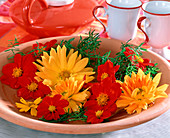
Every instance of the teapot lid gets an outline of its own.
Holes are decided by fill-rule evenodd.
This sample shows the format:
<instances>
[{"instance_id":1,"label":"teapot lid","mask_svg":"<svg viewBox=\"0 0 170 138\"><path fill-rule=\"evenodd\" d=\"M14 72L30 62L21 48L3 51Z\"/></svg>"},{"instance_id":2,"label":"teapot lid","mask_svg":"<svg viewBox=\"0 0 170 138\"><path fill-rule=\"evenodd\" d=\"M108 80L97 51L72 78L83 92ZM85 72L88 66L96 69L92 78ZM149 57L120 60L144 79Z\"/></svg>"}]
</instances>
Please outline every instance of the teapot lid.
<instances>
[{"instance_id":1,"label":"teapot lid","mask_svg":"<svg viewBox=\"0 0 170 138\"><path fill-rule=\"evenodd\" d=\"M74 2L74 0L46 0L47 4L51 6L62 6L70 4Z\"/></svg>"}]
</instances>

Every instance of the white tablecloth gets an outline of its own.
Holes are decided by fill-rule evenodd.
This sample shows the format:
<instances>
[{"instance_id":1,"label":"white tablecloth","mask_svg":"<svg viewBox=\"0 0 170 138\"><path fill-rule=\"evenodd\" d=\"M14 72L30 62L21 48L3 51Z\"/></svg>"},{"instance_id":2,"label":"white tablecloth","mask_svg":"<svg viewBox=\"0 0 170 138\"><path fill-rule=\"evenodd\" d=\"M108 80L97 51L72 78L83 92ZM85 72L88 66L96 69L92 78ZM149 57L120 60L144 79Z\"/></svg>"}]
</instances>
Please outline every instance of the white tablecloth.
<instances>
[{"instance_id":1,"label":"white tablecloth","mask_svg":"<svg viewBox=\"0 0 170 138\"><path fill-rule=\"evenodd\" d=\"M169 110L160 116L150 121L140 125L126 129L112 132L101 134L97 134L81 135L59 134L44 132L33 130L16 125L5 120L0 118L0 138L170 138L170 110Z\"/></svg>"}]
</instances>

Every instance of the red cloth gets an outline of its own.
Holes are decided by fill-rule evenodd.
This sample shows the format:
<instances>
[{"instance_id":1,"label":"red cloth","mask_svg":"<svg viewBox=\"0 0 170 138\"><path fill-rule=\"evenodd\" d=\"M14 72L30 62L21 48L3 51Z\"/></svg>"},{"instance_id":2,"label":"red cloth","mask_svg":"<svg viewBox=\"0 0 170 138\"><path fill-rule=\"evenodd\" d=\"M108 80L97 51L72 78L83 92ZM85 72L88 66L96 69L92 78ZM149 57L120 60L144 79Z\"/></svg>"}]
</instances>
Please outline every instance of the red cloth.
<instances>
[{"instance_id":1,"label":"red cloth","mask_svg":"<svg viewBox=\"0 0 170 138\"><path fill-rule=\"evenodd\" d=\"M5 23L1 23L0 21L0 37L1 37L9 31L16 26L14 23L7 23L9 24Z\"/></svg>"},{"instance_id":2,"label":"red cloth","mask_svg":"<svg viewBox=\"0 0 170 138\"><path fill-rule=\"evenodd\" d=\"M1 5L0 6L0 38L3 36L13 28L16 26L10 18L9 15L9 10L11 3L15 0L7 0L6 2Z\"/></svg>"}]
</instances>

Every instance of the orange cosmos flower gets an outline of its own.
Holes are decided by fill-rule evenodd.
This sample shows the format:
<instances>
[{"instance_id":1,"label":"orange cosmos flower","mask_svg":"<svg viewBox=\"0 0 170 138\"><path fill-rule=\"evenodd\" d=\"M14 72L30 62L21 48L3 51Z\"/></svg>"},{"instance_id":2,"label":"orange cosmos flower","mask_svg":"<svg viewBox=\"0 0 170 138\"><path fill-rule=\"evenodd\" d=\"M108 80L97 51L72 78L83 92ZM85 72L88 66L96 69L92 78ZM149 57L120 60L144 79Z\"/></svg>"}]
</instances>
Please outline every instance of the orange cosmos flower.
<instances>
[{"instance_id":1,"label":"orange cosmos flower","mask_svg":"<svg viewBox=\"0 0 170 138\"><path fill-rule=\"evenodd\" d=\"M165 98L169 96L165 93L165 92L168 86L167 84L157 87L160 81L161 75L161 73L158 73L153 79L150 77L150 73L146 75L144 73L141 69L138 69L138 73L136 75L133 71L131 76L132 77L130 77L126 75L124 79L124 83L121 82L120 81L123 92L120 97L117 101L116 103L118 108L123 108L128 112L126 113L131 114L135 112L139 113L143 110L141 109L147 109L149 105L155 101L155 99L160 98Z\"/></svg>"}]
</instances>

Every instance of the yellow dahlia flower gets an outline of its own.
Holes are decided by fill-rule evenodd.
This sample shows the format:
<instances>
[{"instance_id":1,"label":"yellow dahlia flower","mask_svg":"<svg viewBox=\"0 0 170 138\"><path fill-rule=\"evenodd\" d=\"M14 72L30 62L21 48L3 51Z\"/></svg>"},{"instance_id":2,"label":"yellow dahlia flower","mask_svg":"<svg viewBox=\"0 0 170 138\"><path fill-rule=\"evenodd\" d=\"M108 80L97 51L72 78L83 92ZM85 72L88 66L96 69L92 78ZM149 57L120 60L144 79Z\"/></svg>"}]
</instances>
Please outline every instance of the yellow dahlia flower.
<instances>
[{"instance_id":1,"label":"yellow dahlia flower","mask_svg":"<svg viewBox=\"0 0 170 138\"><path fill-rule=\"evenodd\" d=\"M49 55L45 52L43 53L42 60L38 59L37 58L37 62L40 64L34 63L37 67L39 71L40 72L36 72L36 75L43 80L43 84L44 84L53 88L54 88L55 85L59 83L63 80L72 76L76 78L76 80L84 80L85 78L86 83L91 81L95 78L93 76L89 76L95 74L95 72L93 72L93 68L85 66L88 64L88 58L85 58L81 59L81 55L82 54L78 55L78 51L74 52L74 51L72 48L69 52L67 56L66 55L67 49L64 45L62 48L59 46L55 49L57 49L57 53L56 50L53 48L52 48Z\"/></svg>"},{"instance_id":2,"label":"yellow dahlia flower","mask_svg":"<svg viewBox=\"0 0 170 138\"><path fill-rule=\"evenodd\" d=\"M161 73L159 73L152 79L150 76L150 74L145 75L143 71L140 69L139 69L137 74L136 75L133 71L131 76L132 77L130 77L126 75L123 83L121 81L121 87L123 91L123 92L120 97L117 101L116 103L119 108L123 108L128 112L126 113L131 114L135 112L139 113L143 110L141 109L147 109L149 105L150 104L151 104L158 98L165 98L169 96L165 93L165 91L168 86L167 84L157 87L160 81L161 75Z\"/></svg>"},{"instance_id":3,"label":"yellow dahlia flower","mask_svg":"<svg viewBox=\"0 0 170 138\"><path fill-rule=\"evenodd\" d=\"M73 77L69 77L71 78L66 78L65 82L64 79L59 85L58 83L55 87L55 90L52 91L52 96L57 95L55 94L60 94L62 95L61 99L64 99L68 101L69 103L68 107L65 108L65 109L67 112L69 108L69 112L79 111L79 107L83 107L82 106L87 100L90 96L90 92L86 88L84 91L80 92L80 91L84 84L84 83L83 79L82 81L75 80L75 78Z\"/></svg>"}]
</instances>

